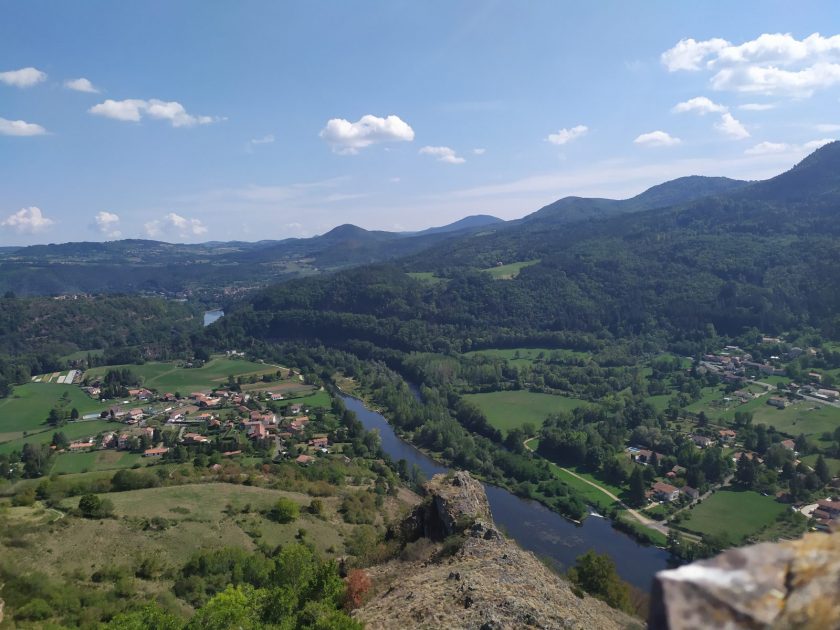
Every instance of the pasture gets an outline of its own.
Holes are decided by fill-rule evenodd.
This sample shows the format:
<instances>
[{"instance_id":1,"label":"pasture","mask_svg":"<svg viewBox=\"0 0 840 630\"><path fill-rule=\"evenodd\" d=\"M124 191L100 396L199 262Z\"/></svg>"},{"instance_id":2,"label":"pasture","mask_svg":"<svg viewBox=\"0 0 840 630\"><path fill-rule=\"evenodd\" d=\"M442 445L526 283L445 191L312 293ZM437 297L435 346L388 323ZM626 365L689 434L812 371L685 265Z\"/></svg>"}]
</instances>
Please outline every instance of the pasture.
<instances>
[{"instance_id":1,"label":"pasture","mask_svg":"<svg viewBox=\"0 0 840 630\"><path fill-rule=\"evenodd\" d=\"M464 398L476 404L484 414L491 425L504 433L514 428L521 427L528 422L538 429L549 414L561 411L566 411L589 404L583 400L540 393L534 393L523 390L464 395Z\"/></svg>"},{"instance_id":2,"label":"pasture","mask_svg":"<svg viewBox=\"0 0 840 630\"><path fill-rule=\"evenodd\" d=\"M136 464L144 464L149 463L149 458L144 459L141 454L112 450L95 451L76 453L63 453L56 456L51 472L53 474L66 474L100 470L112 470L122 468L129 468Z\"/></svg>"},{"instance_id":3,"label":"pasture","mask_svg":"<svg viewBox=\"0 0 840 630\"><path fill-rule=\"evenodd\" d=\"M533 259L535 260L524 261L491 267L481 270L490 274L494 279L501 280L510 280L518 276L522 269L536 264L540 262L540 259Z\"/></svg>"},{"instance_id":4,"label":"pasture","mask_svg":"<svg viewBox=\"0 0 840 630\"><path fill-rule=\"evenodd\" d=\"M63 405L68 412L73 408L77 408L81 415L100 411L108 407L89 397L78 386L49 383L28 383L23 385L15 386L12 395L0 401L0 442L22 437L24 431L32 432L50 428L45 424L50 410L58 404Z\"/></svg>"},{"instance_id":5,"label":"pasture","mask_svg":"<svg viewBox=\"0 0 840 630\"><path fill-rule=\"evenodd\" d=\"M756 533L764 527L772 524L788 508L771 497L766 497L756 492L731 489L721 489L688 512L689 518L681 523L680 528L700 535L707 534L723 536L733 545L742 543L744 539Z\"/></svg>"},{"instance_id":6,"label":"pasture","mask_svg":"<svg viewBox=\"0 0 840 630\"><path fill-rule=\"evenodd\" d=\"M95 436L106 430L118 430L121 424L100 420L85 421L69 422L65 425L57 428L45 427L37 433L31 433L26 436L0 443L0 453L8 453L14 450L20 451L25 443L40 444L50 443L54 432L61 431L70 441Z\"/></svg>"},{"instance_id":7,"label":"pasture","mask_svg":"<svg viewBox=\"0 0 840 630\"><path fill-rule=\"evenodd\" d=\"M778 409L767 404L768 396L763 396L747 403L733 408L723 414L724 418L731 419L736 411L753 412L753 425L761 423L775 427L778 431L794 436L801 434L808 436L818 436L825 432L833 432L840 424L840 409L832 406L806 400L796 401L784 409Z\"/></svg>"},{"instance_id":8,"label":"pasture","mask_svg":"<svg viewBox=\"0 0 840 630\"><path fill-rule=\"evenodd\" d=\"M103 377L110 369L128 369L142 379L143 386L162 392L179 392L185 395L192 391L201 391L224 386L229 376L237 377L258 376L277 373L278 367L239 359L232 359L216 356L199 368L183 368L171 362L154 362L138 365L101 366L85 372L85 378Z\"/></svg>"},{"instance_id":9,"label":"pasture","mask_svg":"<svg viewBox=\"0 0 840 630\"><path fill-rule=\"evenodd\" d=\"M564 361L590 357L588 353L568 349L546 348L493 348L471 351L464 354L469 357L478 356L494 357L508 360L512 364L518 367L526 367L537 361Z\"/></svg>"}]
</instances>

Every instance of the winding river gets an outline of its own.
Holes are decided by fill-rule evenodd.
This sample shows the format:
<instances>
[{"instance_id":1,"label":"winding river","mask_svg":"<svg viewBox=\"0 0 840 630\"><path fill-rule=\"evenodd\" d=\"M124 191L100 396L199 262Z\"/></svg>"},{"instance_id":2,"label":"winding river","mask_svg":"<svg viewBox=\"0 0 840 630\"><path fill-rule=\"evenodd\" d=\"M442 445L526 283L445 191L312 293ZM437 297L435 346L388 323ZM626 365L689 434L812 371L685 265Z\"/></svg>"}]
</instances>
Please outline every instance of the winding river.
<instances>
[{"instance_id":1,"label":"winding river","mask_svg":"<svg viewBox=\"0 0 840 630\"><path fill-rule=\"evenodd\" d=\"M653 574L666 567L668 555L664 550L640 544L627 535L612 528L608 519L590 515L579 527L537 502L520 498L506 490L486 483L485 488L495 522L522 547L541 557L550 558L564 570L573 565L576 558L590 549L609 554L615 562L620 576L645 592L649 591ZM383 415L368 409L359 399L341 394L346 407L355 412L367 430L375 429L380 433L383 450L395 460L404 459L410 464L416 464L429 479L435 474L448 472L447 468L436 462L405 441L398 437Z\"/></svg>"}]
</instances>

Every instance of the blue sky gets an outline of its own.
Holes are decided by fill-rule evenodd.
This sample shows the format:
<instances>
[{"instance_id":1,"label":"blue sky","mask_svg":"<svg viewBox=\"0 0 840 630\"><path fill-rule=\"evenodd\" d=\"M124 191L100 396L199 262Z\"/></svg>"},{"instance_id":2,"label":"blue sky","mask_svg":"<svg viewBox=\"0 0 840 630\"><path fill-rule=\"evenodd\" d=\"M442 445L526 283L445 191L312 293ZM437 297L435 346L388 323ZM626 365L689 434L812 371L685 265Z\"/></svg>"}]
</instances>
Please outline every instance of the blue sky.
<instances>
[{"instance_id":1,"label":"blue sky","mask_svg":"<svg viewBox=\"0 0 840 630\"><path fill-rule=\"evenodd\" d=\"M784 171L819 144L840 134L840 6L832 2L611 2L345 1L267 2L75 2L5 1L0 26L0 245L145 237L171 241L253 240L318 234L345 222L372 229L405 230L440 225L477 212L515 219L565 195L627 197L661 181L692 173L759 179Z\"/></svg>"}]
</instances>

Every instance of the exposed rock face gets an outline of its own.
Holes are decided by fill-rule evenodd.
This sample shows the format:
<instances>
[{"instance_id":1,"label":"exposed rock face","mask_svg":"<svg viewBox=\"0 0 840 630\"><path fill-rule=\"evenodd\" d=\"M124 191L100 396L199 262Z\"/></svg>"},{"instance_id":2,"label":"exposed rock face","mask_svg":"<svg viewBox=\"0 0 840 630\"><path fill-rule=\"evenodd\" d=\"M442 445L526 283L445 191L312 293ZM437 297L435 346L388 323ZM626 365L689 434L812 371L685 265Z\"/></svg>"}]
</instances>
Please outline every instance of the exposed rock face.
<instances>
[{"instance_id":1,"label":"exposed rock face","mask_svg":"<svg viewBox=\"0 0 840 630\"><path fill-rule=\"evenodd\" d=\"M354 614L370 628L378 629L411 628L456 628L490 630L521 628L623 629L642 626L641 622L611 608L599 600L575 595L569 584L545 567L533 554L522 550L499 533L493 522L486 495L480 483L464 471L451 476L437 475L427 485L428 501L415 511L404 526L403 531L436 539L462 533L465 541L452 557L410 562L394 561L367 570L375 585L376 595Z\"/></svg>"},{"instance_id":2,"label":"exposed rock face","mask_svg":"<svg viewBox=\"0 0 840 630\"><path fill-rule=\"evenodd\" d=\"M657 574L652 595L650 627L654 629L687 630L713 628L724 630L737 629L840 628L840 533L829 534L813 533L795 541L774 544L766 543L728 551L716 557Z\"/></svg>"}]
</instances>

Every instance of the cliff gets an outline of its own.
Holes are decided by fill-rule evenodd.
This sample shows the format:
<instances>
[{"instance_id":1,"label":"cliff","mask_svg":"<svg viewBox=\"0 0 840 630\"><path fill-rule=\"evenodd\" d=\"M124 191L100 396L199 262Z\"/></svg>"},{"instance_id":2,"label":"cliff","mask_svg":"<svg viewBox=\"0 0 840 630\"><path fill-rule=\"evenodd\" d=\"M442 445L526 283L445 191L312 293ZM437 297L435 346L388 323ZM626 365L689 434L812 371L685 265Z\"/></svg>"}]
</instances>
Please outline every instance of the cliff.
<instances>
[{"instance_id":1,"label":"cliff","mask_svg":"<svg viewBox=\"0 0 840 630\"><path fill-rule=\"evenodd\" d=\"M840 628L840 534L811 533L798 540L780 543L766 543L727 551L716 557L657 574L652 595L650 626L653 630L688 630L714 628L725 630L756 629L817 629Z\"/></svg>"},{"instance_id":2,"label":"cliff","mask_svg":"<svg viewBox=\"0 0 840 630\"><path fill-rule=\"evenodd\" d=\"M437 475L426 485L427 499L403 524L402 535L409 541L445 540L444 549L457 546L450 556L438 550L419 560L396 560L367 570L374 583L375 595L354 614L371 629L416 628L442 628L486 630L517 628L612 629L642 627L642 623L592 597L575 595L570 584L545 567L533 554L522 550L496 530L483 486L465 471L449 476Z\"/></svg>"}]
</instances>

